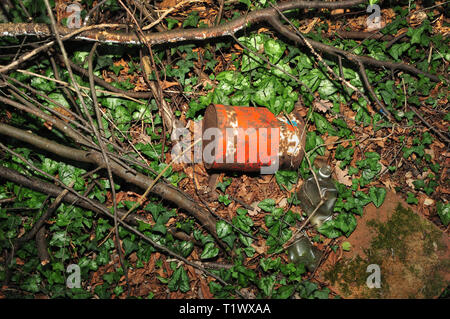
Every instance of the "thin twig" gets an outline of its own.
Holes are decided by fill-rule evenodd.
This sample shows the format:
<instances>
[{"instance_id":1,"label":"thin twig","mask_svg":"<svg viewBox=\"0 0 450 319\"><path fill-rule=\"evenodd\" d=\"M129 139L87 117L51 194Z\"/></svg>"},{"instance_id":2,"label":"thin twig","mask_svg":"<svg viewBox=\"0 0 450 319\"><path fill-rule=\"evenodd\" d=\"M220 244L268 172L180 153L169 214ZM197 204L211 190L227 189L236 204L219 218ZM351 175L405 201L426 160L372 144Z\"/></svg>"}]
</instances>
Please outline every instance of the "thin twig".
<instances>
[{"instance_id":1,"label":"thin twig","mask_svg":"<svg viewBox=\"0 0 450 319\"><path fill-rule=\"evenodd\" d=\"M4 73L9 71L15 68L20 64L28 60L39 53L53 46L57 42L51 41L44 45L37 48L21 56L20 58L5 66L0 66L0 73ZM120 26L115 24L99 24L101 25L88 26L72 31L65 34L61 39L61 41L67 40L76 35L82 33L86 31L97 29L114 28ZM49 27L45 25L45 29Z\"/></svg>"},{"instance_id":2,"label":"thin twig","mask_svg":"<svg viewBox=\"0 0 450 319\"><path fill-rule=\"evenodd\" d=\"M450 144L450 139L445 136L436 128L427 121L414 106L410 105L407 105L423 123L430 129L440 137L445 143Z\"/></svg>"},{"instance_id":3,"label":"thin twig","mask_svg":"<svg viewBox=\"0 0 450 319\"><path fill-rule=\"evenodd\" d=\"M32 72L25 70L19 69L15 71L25 74L45 79L59 84L69 88L70 89L74 91L76 91L76 89L71 85L67 82L55 79L45 76ZM128 92L120 93L111 91L101 90L98 89L95 91L110 95L122 97L133 101L134 102L141 104L145 104L146 103L132 97ZM89 91L91 90L88 87L82 86L78 84L78 88ZM85 93L82 93L82 95L87 96L89 96ZM71 65L70 61L69 64ZM135 92L138 93L140 92Z\"/></svg>"}]
</instances>

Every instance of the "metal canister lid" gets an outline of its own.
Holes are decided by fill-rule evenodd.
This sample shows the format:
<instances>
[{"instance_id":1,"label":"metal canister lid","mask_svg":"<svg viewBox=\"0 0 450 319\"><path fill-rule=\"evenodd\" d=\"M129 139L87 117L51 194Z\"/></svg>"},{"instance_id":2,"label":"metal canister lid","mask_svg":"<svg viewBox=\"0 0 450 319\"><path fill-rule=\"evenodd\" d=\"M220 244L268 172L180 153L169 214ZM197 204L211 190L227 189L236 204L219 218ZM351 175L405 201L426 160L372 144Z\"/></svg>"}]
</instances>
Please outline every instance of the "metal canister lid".
<instances>
[{"instance_id":1,"label":"metal canister lid","mask_svg":"<svg viewBox=\"0 0 450 319\"><path fill-rule=\"evenodd\" d=\"M329 178L331 176L332 170L331 172L331 167L327 165L326 166L322 166L319 170L319 173L320 177L325 178Z\"/></svg>"}]
</instances>

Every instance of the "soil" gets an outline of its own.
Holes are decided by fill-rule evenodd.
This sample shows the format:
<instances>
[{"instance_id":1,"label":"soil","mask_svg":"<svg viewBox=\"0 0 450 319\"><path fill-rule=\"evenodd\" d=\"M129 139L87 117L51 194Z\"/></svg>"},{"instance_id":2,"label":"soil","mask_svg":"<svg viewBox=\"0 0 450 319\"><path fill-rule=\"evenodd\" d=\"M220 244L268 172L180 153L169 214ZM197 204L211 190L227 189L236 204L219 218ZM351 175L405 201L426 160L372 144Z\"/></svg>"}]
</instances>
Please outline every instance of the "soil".
<instances>
[{"instance_id":1,"label":"soil","mask_svg":"<svg viewBox=\"0 0 450 319\"><path fill-rule=\"evenodd\" d=\"M348 239L352 247L349 252L344 252L341 259L336 261L329 257L323 264L319 273L319 278L331 286L330 288L346 298L437 298L447 286L450 281L450 255L449 246L450 242L448 236L432 223L415 212L395 193L389 191L382 207L376 208L373 204L367 205L362 217L358 219L358 226ZM381 287L369 289L365 281L371 274L366 268L373 263L379 265L381 272Z\"/></svg>"}]
</instances>

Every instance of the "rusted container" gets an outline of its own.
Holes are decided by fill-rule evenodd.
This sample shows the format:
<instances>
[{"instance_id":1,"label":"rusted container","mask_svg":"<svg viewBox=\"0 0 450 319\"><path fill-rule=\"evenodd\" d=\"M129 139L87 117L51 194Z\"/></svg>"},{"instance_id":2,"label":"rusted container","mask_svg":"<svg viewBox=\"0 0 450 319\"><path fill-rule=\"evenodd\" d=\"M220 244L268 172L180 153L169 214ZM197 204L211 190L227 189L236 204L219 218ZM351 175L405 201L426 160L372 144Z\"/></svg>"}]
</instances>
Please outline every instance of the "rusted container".
<instances>
[{"instance_id":1,"label":"rusted container","mask_svg":"<svg viewBox=\"0 0 450 319\"><path fill-rule=\"evenodd\" d=\"M203 161L207 169L240 171L245 172L259 172L263 174L272 174L279 169L297 170L303 158L306 136L305 124L302 118L295 110L289 114L276 116L266 108L258 107L228 106L215 104L211 104L206 110L202 125Z\"/></svg>"}]
</instances>

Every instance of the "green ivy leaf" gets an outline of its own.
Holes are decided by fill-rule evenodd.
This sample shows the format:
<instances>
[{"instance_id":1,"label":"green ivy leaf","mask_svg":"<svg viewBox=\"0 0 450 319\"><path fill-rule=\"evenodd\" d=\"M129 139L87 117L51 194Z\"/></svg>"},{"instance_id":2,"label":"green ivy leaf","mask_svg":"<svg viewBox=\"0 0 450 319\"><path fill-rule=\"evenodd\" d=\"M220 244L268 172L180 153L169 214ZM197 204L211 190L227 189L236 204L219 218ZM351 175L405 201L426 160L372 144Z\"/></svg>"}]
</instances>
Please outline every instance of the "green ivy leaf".
<instances>
[{"instance_id":1,"label":"green ivy leaf","mask_svg":"<svg viewBox=\"0 0 450 319\"><path fill-rule=\"evenodd\" d=\"M297 183L298 179L298 175L296 171L290 171L278 170L275 174L276 180L279 185L284 185L289 190Z\"/></svg>"},{"instance_id":2,"label":"green ivy leaf","mask_svg":"<svg viewBox=\"0 0 450 319\"><path fill-rule=\"evenodd\" d=\"M36 293L40 291L41 276L40 278L39 274L34 274L26 279L24 283L20 286L25 290L34 293Z\"/></svg>"},{"instance_id":3,"label":"green ivy leaf","mask_svg":"<svg viewBox=\"0 0 450 319\"><path fill-rule=\"evenodd\" d=\"M295 290L295 286L291 285L284 285L286 286L282 286L278 289L276 291L274 295L274 298L277 299L287 299L293 294Z\"/></svg>"},{"instance_id":4,"label":"green ivy leaf","mask_svg":"<svg viewBox=\"0 0 450 319\"><path fill-rule=\"evenodd\" d=\"M117 77L118 75L121 69L122 70L124 67L121 65L111 65L109 68L114 72Z\"/></svg>"},{"instance_id":5,"label":"green ivy leaf","mask_svg":"<svg viewBox=\"0 0 450 319\"><path fill-rule=\"evenodd\" d=\"M231 234L221 239L231 248L233 248L234 244L234 242L236 239L236 235L232 234Z\"/></svg>"},{"instance_id":6,"label":"green ivy leaf","mask_svg":"<svg viewBox=\"0 0 450 319\"><path fill-rule=\"evenodd\" d=\"M276 92L275 88L277 84L275 78L271 77L269 77L260 82L257 89L251 99L256 103L262 106L270 107L270 103L269 105L270 100L275 98L276 96ZM276 113L272 112L276 115L278 114Z\"/></svg>"},{"instance_id":7,"label":"green ivy leaf","mask_svg":"<svg viewBox=\"0 0 450 319\"><path fill-rule=\"evenodd\" d=\"M238 212L237 216L233 217L232 221L235 226L242 230L246 232L248 232L252 229L249 227L253 226L253 221L250 217L246 215L247 211L245 209L244 212L240 214Z\"/></svg>"},{"instance_id":8,"label":"green ivy leaf","mask_svg":"<svg viewBox=\"0 0 450 319\"><path fill-rule=\"evenodd\" d=\"M245 247L250 247L251 243L252 245L253 239L247 236L242 235L244 234L239 233L238 237L242 243Z\"/></svg>"},{"instance_id":9,"label":"green ivy leaf","mask_svg":"<svg viewBox=\"0 0 450 319\"><path fill-rule=\"evenodd\" d=\"M265 199L259 203L258 202L258 207L267 212L272 212L275 207L276 203L274 199L268 198L269 199Z\"/></svg>"},{"instance_id":10,"label":"green ivy leaf","mask_svg":"<svg viewBox=\"0 0 450 319\"><path fill-rule=\"evenodd\" d=\"M127 255L134 251L138 249L138 246L133 239L132 241L131 239L127 237L128 238L124 238L123 241L122 241L125 252L125 255Z\"/></svg>"},{"instance_id":11,"label":"green ivy leaf","mask_svg":"<svg viewBox=\"0 0 450 319\"><path fill-rule=\"evenodd\" d=\"M315 112L313 114L314 122L318 131L322 134L323 134L329 130L331 126L330 124L326 119L326 118L319 114Z\"/></svg>"},{"instance_id":12,"label":"green ivy leaf","mask_svg":"<svg viewBox=\"0 0 450 319\"><path fill-rule=\"evenodd\" d=\"M251 4L250 0L239 0L239 2L247 5L248 8L249 6L250 8Z\"/></svg>"},{"instance_id":13,"label":"green ivy leaf","mask_svg":"<svg viewBox=\"0 0 450 319\"><path fill-rule=\"evenodd\" d=\"M274 270L278 270L281 264L281 258L279 257L275 259L268 258L264 258L260 259L260 265L263 270L267 272L267 271L272 269Z\"/></svg>"},{"instance_id":14,"label":"green ivy leaf","mask_svg":"<svg viewBox=\"0 0 450 319\"><path fill-rule=\"evenodd\" d=\"M182 241L179 246L179 249L183 257L188 257L193 250L194 248L194 244L191 242L186 241Z\"/></svg>"},{"instance_id":15,"label":"green ivy leaf","mask_svg":"<svg viewBox=\"0 0 450 319\"><path fill-rule=\"evenodd\" d=\"M398 60L399 56L401 56L404 52L408 50L411 45L410 43L406 42L399 44L394 44L388 51L391 56L396 60Z\"/></svg>"},{"instance_id":16,"label":"green ivy leaf","mask_svg":"<svg viewBox=\"0 0 450 319\"><path fill-rule=\"evenodd\" d=\"M407 196L406 202L409 204L418 204L418 200L414 195L413 193L409 192L408 191Z\"/></svg>"},{"instance_id":17,"label":"green ivy leaf","mask_svg":"<svg viewBox=\"0 0 450 319\"><path fill-rule=\"evenodd\" d=\"M184 27L182 28L190 26L196 28L198 24L200 18L198 12L196 11L192 11L184 21L182 26Z\"/></svg>"},{"instance_id":18,"label":"green ivy leaf","mask_svg":"<svg viewBox=\"0 0 450 319\"><path fill-rule=\"evenodd\" d=\"M265 296L270 296L272 292L275 282L275 273L274 275L267 277L262 277L258 282L258 287L264 292Z\"/></svg>"},{"instance_id":19,"label":"green ivy leaf","mask_svg":"<svg viewBox=\"0 0 450 319\"><path fill-rule=\"evenodd\" d=\"M52 238L49 243L52 246L61 247L59 248L64 247L68 245L70 241L70 237L68 235L66 231L58 231L53 234Z\"/></svg>"},{"instance_id":20,"label":"green ivy leaf","mask_svg":"<svg viewBox=\"0 0 450 319\"><path fill-rule=\"evenodd\" d=\"M346 241L342 243L342 249L345 251L350 251L351 247L351 244L347 241Z\"/></svg>"},{"instance_id":21,"label":"green ivy leaf","mask_svg":"<svg viewBox=\"0 0 450 319\"><path fill-rule=\"evenodd\" d=\"M219 188L224 194L225 192L227 187L231 184L232 180L231 178L224 177L222 182L217 183L216 188Z\"/></svg>"},{"instance_id":22,"label":"green ivy leaf","mask_svg":"<svg viewBox=\"0 0 450 319\"><path fill-rule=\"evenodd\" d=\"M219 252L219 249L216 247L215 246L213 242L207 242L205 246L203 251L201 255L201 259L208 259L213 258L217 256Z\"/></svg>"},{"instance_id":23,"label":"green ivy leaf","mask_svg":"<svg viewBox=\"0 0 450 319\"><path fill-rule=\"evenodd\" d=\"M158 223L154 225L152 229L153 232L157 232L163 234L164 236L167 232L166 226L164 224L160 224Z\"/></svg>"},{"instance_id":24,"label":"green ivy leaf","mask_svg":"<svg viewBox=\"0 0 450 319\"><path fill-rule=\"evenodd\" d=\"M181 266L175 270L169 282L168 283L168 287L170 291L175 291L179 290L183 292L185 292L190 291L190 287L189 278L183 266Z\"/></svg>"},{"instance_id":25,"label":"green ivy leaf","mask_svg":"<svg viewBox=\"0 0 450 319\"><path fill-rule=\"evenodd\" d=\"M305 148L306 152L308 152L312 150L316 147L320 145L324 144L324 140L313 131L307 133L306 140ZM324 147L320 147L314 152L316 152L320 155L324 155L325 149L324 151Z\"/></svg>"},{"instance_id":26,"label":"green ivy leaf","mask_svg":"<svg viewBox=\"0 0 450 319\"><path fill-rule=\"evenodd\" d=\"M216 231L219 238L221 239L232 233L232 226L222 220L219 220L216 224Z\"/></svg>"},{"instance_id":27,"label":"green ivy leaf","mask_svg":"<svg viewBox=\"0 0 450 319\"><path fill-rule=\"evenodd\" d=\"M336 238L342 235L340 231L336 229L335 225L334 227L334 222L333 220L329 220L324 223L318 228L318 232L319 232L329 238Z\"/></svg>"},{"instance_id":28,"label":"green ivy leaf","mask_svg":"<svg viewBox=\"0 0 450 319\"><path fill-rule=\"evenodd\" d=\"M338 215L334 221L335 227L341 230L346 237L347 237L353 232L356 227L357 223L356 218L352 215L354 214L346 213L340 213L342 214Z\"/></svg>"},{"instance_id":29,"label":"green ivy leaf","mask_svg":"<svg viewBox=\"0 0 450 319\"><path fill-rule=\"evenodd\" d=\"M437 212L444 226L447 226L450 222L450 203L447 203L445 204L439 201L436 205Z\"/></svg>"},{"instance_id":30,"label":"green ivy leaf","mask_svg":"<svg viewBox=\"0 0 450 319\"><path fill-rule=\"evenodd\" d=\"M329 238L337 238L343 234L347 237L353 232L356 227L357 222L353 214L347 213L341 213L334 219L328 221L321 225L318 229L318 231Z\"/></svg>"},{"instance_id":31,"label":"green ivy leaf","mask_svg":"<svg viewBox=\"0 0 450 319\"><path fill-rule=\"evenodd\" d=\"M377 208L381 206L383 204L386 194L386 190L385 188L371 187L369 190L369 195L372 201Z\"/></svg>"},{"instance_id":32,"label":"green ivy leaf","mask_svg":"<svg viewBox=\"0 0 450 319\"><path fill-rule=\"evenodd\" d=\"M270 39L264 42L264 49L265 53L269 56L269 61L274 64L276 64L280 59L284 52L286 48L286 47L281 41L277 41L273 39Z\"/></svg>"},{"instance_id":33,"label":"green ivy leaf","mask_svg":"<svg viewBox=\"0 0 450 319\"><path fill-rule=\"evenodd\" d=\"M225 195L219 195L218 201L222 203L227 206L232 202L229 198L229 195L227 194Z\"/></svg>"},{"instance_id":34,"label":"green ivy leaf","mask_svg":"<svg viewBox=\"0 0 450 319\"><path fill-rule=\"evenodd\" d=\"M179 21L175 19L170 18L166 18L166 19L168 26L168 30L170 30L179 23Z\"/></svg>"},{"instance_id":35,"label":"green ivy leaf","mask_svg":"<svg viewBox=\"0 0 450 319\"><path fill-rule=\"evenodd\" d=\"M338 89L333 82L327 79L326 80L322 80L320 84L318 89L318 93L319 93L321 98L325 99L329 99L332 95L338 91Z\"/></svg>"},{"instance_id":36,"label":"green ivy leaf","mask_svg":"<svg viewBox=\"0 0 450 319\"><path fill-rule=\"evenodd\" d=\"M421 36L425 29L425 26L423 26L417 29L409 28L408 27L407 35L411 37L411 44L420 43Z\"/></svg>"},{"instance_id":37,"label":"green ivy leaf","mask_svg":"<svg viewBox=\"0 0 450 319\"><path fill-rule=\"evenodd\" d=\"M329 297L330 290L327 288L323 288L322 290L318 290L314 292L314 298L321 299L328 299Z\"/></svg>"}]
</instances>

